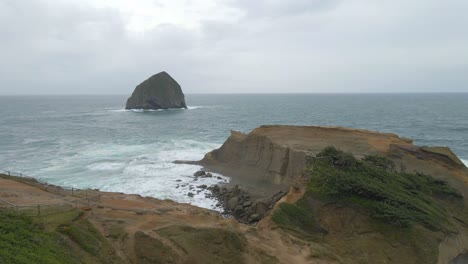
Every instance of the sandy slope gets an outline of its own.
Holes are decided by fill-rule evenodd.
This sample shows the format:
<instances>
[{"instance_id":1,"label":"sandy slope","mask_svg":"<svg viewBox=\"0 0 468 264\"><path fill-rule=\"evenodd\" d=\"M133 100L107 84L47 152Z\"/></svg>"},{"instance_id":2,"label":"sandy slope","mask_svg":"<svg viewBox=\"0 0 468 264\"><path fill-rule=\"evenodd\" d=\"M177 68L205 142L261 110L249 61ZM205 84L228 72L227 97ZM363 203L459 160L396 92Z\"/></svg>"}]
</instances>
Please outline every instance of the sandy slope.
<instances>
[{"instance_id":1,"label":"sandy slope","mask_svg":"<svg viewBox=\"0 0 468 264\"><path fill-rule=\"evenodd\" d=\"M203 260L204 252L198 248L179 244L161 235L158 231L165 228L177 226L185 226L215 234L220 231L232 232L244 240L244 244L240 252L243 263L323 263L325 262L308 260L309 251L308 246L301 243L295 243L290 236L277 229L269 227L256 228L241 224L232 219L225 219L217 212L185 204L181 204L167 200L162 200L118 193L101 192L101 201L98 205L91 208L83 208L85 217L110 241L117 253L127 263L150 263L149 257L153 257L154 249L146 243L147 251L136 250L136 246L143 247L141 242L142 236L134 235L141 231L149 237L144 237L146 242L150 236L157 245L159 240L163 245L168 247L177 260L173 263L209 263ZM66 202L69 198L50 193L23 183L0 178L0 197L11 202L30 205L40 203L44 204L62 202ZM216 248L217 239L208 237L208 241L193 241L197 243L213 244ZM226 258L224 263L236 263Z\"/></svg>"}]
</instances>

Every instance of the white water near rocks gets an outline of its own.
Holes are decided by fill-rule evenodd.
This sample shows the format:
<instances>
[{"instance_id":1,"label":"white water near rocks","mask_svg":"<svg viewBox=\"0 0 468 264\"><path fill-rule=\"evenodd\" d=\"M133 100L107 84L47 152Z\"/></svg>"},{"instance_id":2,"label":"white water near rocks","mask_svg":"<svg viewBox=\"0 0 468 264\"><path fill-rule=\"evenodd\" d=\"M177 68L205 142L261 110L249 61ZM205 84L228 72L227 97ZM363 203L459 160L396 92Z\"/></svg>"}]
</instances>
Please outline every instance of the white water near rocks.
<instances>
[{"instance_id":1,"label":"white water near rocks","mask_svg":"<svg viewBox=\"0 0 468 264\"><path fill-rule=\"evenodd\" d=\"M462 159L462 161L465 165L466 166L468 167L468 160L466 160Z\"/></svg>"}]
</instances>

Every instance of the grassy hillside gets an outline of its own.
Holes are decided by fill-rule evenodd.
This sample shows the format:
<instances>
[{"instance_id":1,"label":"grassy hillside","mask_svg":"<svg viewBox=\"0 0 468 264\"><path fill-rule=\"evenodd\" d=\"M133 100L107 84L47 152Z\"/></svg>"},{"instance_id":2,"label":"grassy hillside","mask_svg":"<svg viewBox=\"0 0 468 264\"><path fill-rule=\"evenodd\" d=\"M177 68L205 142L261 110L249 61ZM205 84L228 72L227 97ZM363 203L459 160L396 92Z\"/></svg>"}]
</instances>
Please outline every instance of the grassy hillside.
<instances>
[{"instance_id":1,"label":"grassy hillside","mask_svg":"<svg viewBox=\"0 0 468 264\"><path fill-rule=\"evenodd\" d=\"M462 204L463 197L456 191L445 183L430 176L417 173L396 172L393 162L385 158L377 156L368 156L359 161L351 154L340 151L333 147L327 147L315 157L309 159L307 172L309 179L304 196L294 204L286 203L280 204L272 215L272 220L280 226L300 237L313 241L329 243L336 253L351 262L373 263L363 258L367 254L373 255L369 259L394 262L396 258L400 258L401 263L415 263L410 258L432 262L437 256L437 246L441 235L453 229L453 214L458 213L453 208ZM378 256L378 251L387 252ZM354 243L343 243L351 239Z\"/></svg>"},{"instance_id":2,"label":"grassy hillside","mask_svg":"<svg viewBox=\"0 0 468 264\"><path fill-rule=\"evenodd\" d=\"M69 251L65 240L57 232L50 232L40 227L31 217L19 216L10 213L0 212L0 263L30 264L41 263L80 263Z\"/></svg>"},{"instance_id":3,"label":"grassy hillside","mask_svg":"<svg viewBox=\"0 0 468 264\"><path fill-rule=\"evenodd\" d=\"M313 226L314 218L304 205L303 200L309 196L319 197L324 200L351 205L356 205L366 209L371 217L383 223L401 227L409 227L415 224L420 224L432 230L441 230L448 222L447 213L438 200L450 198L457 200L464 199L459 193L444 182L437 180L430 176L418 173L413 174L394 171L394 163L382 157L374 156L367 156L361 161L350 154L338 150L333 147L327 147L314 158L310 159L308 173L310 178L307 191L303 199L294 204L283 204L273 215L273 220L280 224L287 226L296 224L306 229L318 229ZM297 219L311 219L306 222Z\"/></svg>"},{"instance_id":4,"label":"grassy hillside","mask_svg":"<svg viewBox=\"0 0 468 264\"><path fill-rule=\"evenodd\" d=\"M68 212L44 217L31 217L0 211L0 263L11 264L60 263L122 263L120 259L114 256L113 250L105 238L99 234L89 221L79 218L82 213L78 210L73 210Z\"/></svg>"}]
</instances>

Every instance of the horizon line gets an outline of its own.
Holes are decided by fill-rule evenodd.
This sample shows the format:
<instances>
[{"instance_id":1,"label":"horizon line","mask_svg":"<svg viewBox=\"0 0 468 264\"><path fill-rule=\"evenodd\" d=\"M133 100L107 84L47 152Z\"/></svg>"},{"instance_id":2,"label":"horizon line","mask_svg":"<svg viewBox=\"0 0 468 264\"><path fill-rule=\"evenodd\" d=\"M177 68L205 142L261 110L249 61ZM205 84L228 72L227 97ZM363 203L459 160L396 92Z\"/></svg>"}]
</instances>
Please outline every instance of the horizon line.
<instances>
[{"instance_id":1,"label":"horizon line","mask_svg":"<svg viewBox=\"0 0 468 264\"><path fill-rule=\"evenodd\" d=\"M217 92L209 93L185 93L185 95L310 95L335 95L372 94L468 94L468 91L464 92L434 92L429 92L293 92L289 93L285 92L274 93L264 93L260 92L256 93L215 93ZM129 94L117 93L113 94L109 93L99 93L95 94L87 93L81 94L0 94L0 98L2 96L130 96Z\"/></svg>"}]
</instances>

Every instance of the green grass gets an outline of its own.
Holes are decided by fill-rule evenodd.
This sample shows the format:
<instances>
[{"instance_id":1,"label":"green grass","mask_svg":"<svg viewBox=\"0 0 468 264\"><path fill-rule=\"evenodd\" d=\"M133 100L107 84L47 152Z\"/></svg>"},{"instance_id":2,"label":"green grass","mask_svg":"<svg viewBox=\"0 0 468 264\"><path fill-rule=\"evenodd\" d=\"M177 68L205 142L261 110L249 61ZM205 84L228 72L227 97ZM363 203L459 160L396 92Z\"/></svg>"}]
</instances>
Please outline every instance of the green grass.
<instances>
[{"instance_id":1,"label":"green grass","mask_svg":"<svg viewBox=\"0 0 468 264\"><path fill-rule=\"evenodd\" d=\"M84 219L83 220L75 221L71 223L67 224L63 224L58 227L59 232L66 235L88 253L99 260L99 263L121 263L121 261L118 257L114 257L114 250L110 244L88 220Z\"/></svg>"},{"instance_id":2,"label":"green grass","mask_svg":"<svg viewBox=\"0 0 468 264\"><path fill-rule=\"evenodd\" d=\"M86 221L81 221L72 225L62 225L59 227L59 231L64 234L68 236L82 248L93 256L97 256L102 246L102 242L97 231L89 222L90 221L84 220Z\"/></svg>"},{"instance_id":3,"label":"green grass","mask_svg":"<svg viewBox=\"0 0 468 264\"><path fill-rule=\"evenodd\" d=\"M189 257L195 263L218 264L218 263L231 264L239 264L244 263L243 254L247 243L245 237L237 232L223 229L213 228L195 228L188 226L183 226L175 225L160 229L157 231L159 235L168 239L181 248Z\"/></svg>"},{"instance_id":4,"label":"green grass","mask_svg":"<svg viewBox=\"0 0 468 264\"><path fill-rule=\"evenodd\" d=\"M122 263L121 259L116 257L113 249L109 243L95 228L88 220L79 219L82 214L81 210L71 210L67 212L47 216L33 217L0 211L0 263L4 264L23 264L42 263L46 264L63 263L94 263Z\"/></svg>"},{"instance_id":5,"label":"green grass","mask_svg":"<svg viewBox=\"0 0 468 264\"><path fill-rule=\"evenodd\" d=\"M47 231L43 229L30 217L8 213L4 213L0 212L0 263L24 264L47 263L79 263L67 250L64 240L56 233Z\"/></svg>"},{"instance_id":6,"label":"green grass","mask_svg":"<svg viewBox=\"0 0 468 264\"><path fill-rule=\"evenodd\" d=\"M368 210L371 217L384 223L402 227L408 227L414 224L420 224L432 230L438 230L448 222L447 213L439 203L438 198L461 200L463 197L444 182L427 175L417 173L413 174L395 171L393 163L383 157L369 156L360 161L355 158L349 153L345 153L333 147L327 147L310 161L308 171L310 178L308 189L309 194L317 194L327 199L360 206Z\"/></svg>"},{"instance_id":7,"label":"green grass","mask_svg":"<svg viewBox=\"0 0 468 264\"><path fill-rule=\"evenodd\" d=\"M279 225L284 228L294 232L297 234L306 238L313 239L315 234L323 234L327 232L320 227L312 211L307 209L300 201L298 204L285 203L281 203L276 210L272 213L272 220Z\"/></svg>"},{"instance_id":8,"label":"green grass","mask_svg":"<svg viewBox=\"0 0 468 264\"><path fill-rule=\"evenodd\" d=\"M386 158L378 156L368 156L361 160L357 160L352 154L343 152L333 147L327 147L314 158L309 158L306 172L309 176L309 181L306 193L303 198L294 204L283 203L273 212L272 219L281 226L293 230L301 230L309 234L316 234L321 230L314 216L312 206L306 202L310 198L347 205L357 206L364 209L374 219L381 223L397 227L408 227L418 224L432 230L441 230L449 223L448 214L441 204L441 200L455 201L464 199L459 193L444 182L427 175L417 173L413 174L396 171L394 163Z\"/></svg>"}]
</instances>

